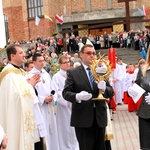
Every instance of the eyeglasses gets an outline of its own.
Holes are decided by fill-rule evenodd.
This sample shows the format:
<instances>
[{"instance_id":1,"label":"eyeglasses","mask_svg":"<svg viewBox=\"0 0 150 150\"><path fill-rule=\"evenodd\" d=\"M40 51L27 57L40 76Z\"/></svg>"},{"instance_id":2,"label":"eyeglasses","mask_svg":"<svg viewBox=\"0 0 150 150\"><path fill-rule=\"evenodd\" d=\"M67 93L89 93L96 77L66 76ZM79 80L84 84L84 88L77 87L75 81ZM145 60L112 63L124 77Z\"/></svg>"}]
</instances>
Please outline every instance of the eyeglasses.
<instances>
[{"instance_id":1,"label":"eyeglasses","mask_svg":"<svg viewBox=\"0 0 150 150\"><path fill-rule=\"evenodd\" d=\"M81 52L84 54L90 55L94 55L95 57L96 53L97 52L93 52L87 51L89 52Z\"/></svg>"},{"instance_id":2,"label":"eyeglasses","mask_svg":"<svg viewBox=\"0 0 150 150\"><path fill-rule=\"evenodd\" d=\"M69 61L65 61L67 62L63 62L60 64L66 64L71 62Z\"/></svg>"}]
</instances>

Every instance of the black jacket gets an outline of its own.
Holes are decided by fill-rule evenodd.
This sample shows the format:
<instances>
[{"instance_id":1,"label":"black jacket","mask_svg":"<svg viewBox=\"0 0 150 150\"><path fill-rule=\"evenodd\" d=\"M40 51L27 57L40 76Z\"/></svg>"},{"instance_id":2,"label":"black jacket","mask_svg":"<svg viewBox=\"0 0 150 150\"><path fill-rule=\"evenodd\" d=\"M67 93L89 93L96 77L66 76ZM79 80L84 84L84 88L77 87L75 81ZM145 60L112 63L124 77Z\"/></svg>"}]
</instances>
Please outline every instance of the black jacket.
<instances>
[{"instance_id":1,"label":"black jacket","mask_svg":"<svg viewBox=\"0 0 150 150\"><path fill-rule=\"evenodd\" d=\"M93 98L97 97L99 92L99 90L96 83L94 85L94 90L92 90L89 80L83 66L81 65L82 66L68 70L67 75L67 80L66 78L65 86L63 92L63 98L72 103L71 125L71 126L78 127L91 127L92 125L95 113L94 114L94 109L95 107L96 115L96 119L99 126L100 127L106 127L107 123L107 120L106 105L104 100L100 101L92 101L94 100L82 101L81 103L77 103L76 100L76 94L81 92L82 91L86 91L90 93L92 93ZM103 95L105 98L109 98L113 96L114 93L112 88L108 82L106 82L107 87L106 88L105 92Z\"/></svg>"}]
</instances>

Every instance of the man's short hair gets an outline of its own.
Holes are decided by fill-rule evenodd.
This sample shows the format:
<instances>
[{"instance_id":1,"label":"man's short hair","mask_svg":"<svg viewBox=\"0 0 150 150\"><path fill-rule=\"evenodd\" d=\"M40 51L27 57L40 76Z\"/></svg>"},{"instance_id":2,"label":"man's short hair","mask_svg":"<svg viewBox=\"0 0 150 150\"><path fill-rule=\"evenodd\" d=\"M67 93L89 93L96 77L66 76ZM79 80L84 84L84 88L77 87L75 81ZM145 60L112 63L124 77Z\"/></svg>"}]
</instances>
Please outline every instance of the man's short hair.
<instances>
[{"instance_id":1,"label":"man's short hair","mask_svg":"<svg viewBox=\"0 0 150 150\"><path fill-rule=\"evenodd\" d=\"M118 60L122 60L121 56L120 58L119 56L117 59L118 62Z\"/></svg>"},{"instance_id":2,"label":"man's short hair","mask_svg":"<svg viewBox=\"0 0 150 150\"><path fill-rule=\"evenodd\" d=\"M85 48L89 47L93 47L93 45L87 44L82 47L80 52L82 52L83 53Z\"/></svg>"},{"instance_id":3,"label":"man's short hair","mask_svg":"<svg viewBox=\"0 0 150 150\"><path fill-rule=\"evenodd\" d=\"M24 65L24 67L29 67L30 64L33 64L33 61L27 61Z\"/></svg>"},{"instance_id":4,"label":"man's short hair","mask_svg":"<svg viewBox=\"0 0 150 150\"><path fill-rule=\"evenodd\" d=\"M64 55L61 55L58 60L58 63L61 64L63 59L69 59L69 57Z\"/></svg>"},{"instance_id":5,"label":"man's short hair","mask_svg":"<svg viewBox=\"0 0 150 150\"><path fill-rule=\"evenodd\" d=\"M9 45L6 47L6 51L7 55L9 61L11 61L11 54L16 54L17 53L17 49L15 48L19 47L22 48L20 45L16 44L12 44L10 45Z\"/></svg>"},{"instance_id":6,"label":"man's short hair","mask_svg":"<svg viewBox=\"0 0 150 150\"><path fill-rule=\"evenodd\" d=\"M37 59L37 57L41 57L43 55L39 53L35 53L32 57L32 61L36 61Z\"/></svg>"}]
</instances>

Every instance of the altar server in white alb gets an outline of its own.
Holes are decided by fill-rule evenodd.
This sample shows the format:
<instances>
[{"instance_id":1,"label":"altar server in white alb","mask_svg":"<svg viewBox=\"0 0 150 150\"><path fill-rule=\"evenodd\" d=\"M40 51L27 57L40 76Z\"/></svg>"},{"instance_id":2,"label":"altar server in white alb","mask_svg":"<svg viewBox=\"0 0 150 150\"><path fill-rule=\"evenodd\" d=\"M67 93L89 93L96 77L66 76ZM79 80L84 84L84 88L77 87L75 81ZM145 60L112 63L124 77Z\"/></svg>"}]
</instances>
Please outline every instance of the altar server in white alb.
<instances>
[{"instance_id":1,"label":"altar server in white alb","mask_svg":"<svg viewBox=\"0 0 150 150\"><path fill-rule=\"evenodd\" d=\"M56 94L58 102L57 110L56 115L57 120L58 136L59 140L60 150L79 150L79 148L75 133L74 127L72 127L70 126L71 110L71 103L66 101L63 97L62 94L63 89L64 87L67 74L66 71L70 68L70 64L69 57L65 56L61 56L58 62L60 67L60 71L55 74L52 79L52 85L56 92Z\"/></svg>"},{"instance_id":2,"label":"altar server in white alb","mask_svg":"<svg viewBox=\"0 0 150 150\"><path fill-rule=\"evenodd\" d=\"M121 105L122 105L122 90L123 92L122 87L122 83L123 75L120 65L119 66L116 62L116 69L113 70L110 76L110 83L114 89L115 91L115 96L116 104ZM117 57L116 58L117 60Z\"/></svg>"},{"instance_id":3,"label":"altar server in white alb","mask_svg":"<svg viewBox=\"0 0 150 150\"><path fill-rule=\"evenodd\" d=\"M59 150L58 138L56 122L56 117L54 113L54 105L53 96L51 93L52 89L51 88L51 79L49 75L46 71L47 70L43 69L44 65L44 58L41 54L37 53L35 54L34 54L32 59L34 64L34 68L29 72L28 71L28 76L31 76L35 74L40 74L41 78L40 79L41 81L35 85L35 89L36 89L39 102L41 106L41 110L43 115L46 127L47 134L45 142L46 146L46 150Z\"/></svg>"},{"instance_id":4,"label":"altar server in white alb","mask_svg":"<svg viewBox=\"0 0 150 150\"><path fill-rule=\"evenodd\" d=\"M121 89L122 91L121 90L122 96L122 100L124 97L125 85L126 71L127 64L126 64L123 62L121 57L120 56L117 60L117 64L121 66L120 67L122 72L123 77L121 81Z\"/></svg>"}]
</instances>

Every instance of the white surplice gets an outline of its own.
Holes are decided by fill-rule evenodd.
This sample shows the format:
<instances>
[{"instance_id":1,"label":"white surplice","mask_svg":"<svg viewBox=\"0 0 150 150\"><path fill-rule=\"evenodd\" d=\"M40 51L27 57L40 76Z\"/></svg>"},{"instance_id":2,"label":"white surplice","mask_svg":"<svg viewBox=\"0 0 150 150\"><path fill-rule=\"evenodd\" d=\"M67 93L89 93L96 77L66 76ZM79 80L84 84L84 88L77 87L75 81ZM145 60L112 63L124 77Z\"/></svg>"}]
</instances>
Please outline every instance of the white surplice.
<instances>
[{"instance_id":1,"label":"white surplice","mask_svg":"<svg viewBox=\"0 0 150 150\"><path fill-rule=\"evenodd\" d=\"M52 79L52 86L56 93L55 95L58 102L56 116L57 120L58 136L59 140L60 150L79 150L79 148L75 133L74 127L72 127L70 126L71 110L71 103L66 101L63 97L62 94L63 89L65 84L66 76L66 71L63 71L61 68L60 71L55 74Z\"/></svg>"},{"instance_id":2,"label":"white surplice","mask_svg":"<svg viewBox=\"0 0 150 150\"><path fill-rule=\"evenodd\" d=\"M122 84L121 86L122 83L123 75L120 65L116 64L116 69L113 70L110 76L110 83L114 89L115 91L115 99L117 104L120 103L122 103ZM112 80L118 80L116 82L112 82Z\"/></svg>"},{"instance_id":3,"label":"white surplice","mask_svg":"<svg viewBox=\"0 0 150 150\"><path fill-rule=\"evenodd\" d=\"M119 64L122 71L123 79L122 77L121 83L121 87L122 93L121 91L122 95L122 100L124 96L125 86L125 82L126 72L126 68L127 64L123 63L121 65Z\"/></svg>"},{"instance_id":4,"label":"white surplice","mask_svg":"<svg viewBox=\"0 0 150 150\"><path fill-rule=\"evenodd\" d=\"M59 150L58 138L56 122L56 117L54 111L54 103L52 102L48 104L44 102L45 97L51 95L52 88L51 87L51 78L48 73L47 73L45 69L42 69L41 71L35 68L33 68L29 73L28 71L28 76L31 76L35 74L39 74L41 75L40 82L36 84L35 88L36 88L38 95L38 99L41 106L41 110L44 118L47 134L46 138L46 142L47 150Z\"/></svg>"},{"instance_id":5,"label":"white surplice","mask_svg":"<svg viewBox=\"0 0 150 150\"><path fill-rule=\"evenodd\" d=\"M38 141L39 139L38 130L37 132L37 127L34 114L34 105L35 91L34 91L32 86L27 82L25 76L25 72L22 70L17 68L10 64L8 64L3 70L0 75L0 92L1 90L0 99L0 107L1 105L0 112L0 122L5 131L8 136L8 141L7 150L34 150L34 143Z\"/></svg>"}]
</instances>

